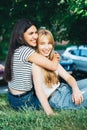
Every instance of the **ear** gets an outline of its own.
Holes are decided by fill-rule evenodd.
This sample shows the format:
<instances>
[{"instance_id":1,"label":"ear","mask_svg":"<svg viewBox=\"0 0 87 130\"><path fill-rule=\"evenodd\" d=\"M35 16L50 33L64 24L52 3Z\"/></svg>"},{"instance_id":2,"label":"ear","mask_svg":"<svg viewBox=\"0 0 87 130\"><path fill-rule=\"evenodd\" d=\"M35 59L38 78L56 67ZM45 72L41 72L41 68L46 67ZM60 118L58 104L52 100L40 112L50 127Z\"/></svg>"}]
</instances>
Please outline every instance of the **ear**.
<instances>
[{"instance_id":1,"label":"ear","mask_svg":"<svg viewBox=\"0 0 87 130\"><path fill-rule=\"evenodd\" d=\"M20 36L18 36L18 39L22 41L22 37Z\"/></svg>"},{"instance_id":2,"label":"ear","mask_svg":"<svg viewBox=\"0 0 87 130\"><path fill-rule=\"evenodd\" d=\"M21 35L20 37L19 35L17 39L18 43L21 43L21 45L23 41Z\"/></svg>"},{"instance_id":3,"label":"ear","mask_svg":"<svg viewBox=\"0 0 87 130\"><path fill-rule=\"evenodd\" d=\"M18 36L18 39L19 43L24 44L25 43L24 39L20 36Z\"/></svg>"}]
</instances>

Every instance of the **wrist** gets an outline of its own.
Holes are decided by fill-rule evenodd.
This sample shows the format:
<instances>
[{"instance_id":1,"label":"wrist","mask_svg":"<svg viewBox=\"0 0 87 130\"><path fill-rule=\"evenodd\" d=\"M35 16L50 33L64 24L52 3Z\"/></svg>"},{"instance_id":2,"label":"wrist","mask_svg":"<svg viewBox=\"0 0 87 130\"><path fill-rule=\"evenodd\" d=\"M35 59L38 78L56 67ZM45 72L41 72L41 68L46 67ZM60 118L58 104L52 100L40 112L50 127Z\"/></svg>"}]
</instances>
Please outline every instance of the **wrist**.
<instances>
[{"instance_id":1,"label":"wrist","mask_svg":"<svg viewBox=\"0 0 87 130\"><path fill-rule=\"evenodd\" d=\"M79 89L80 88L76 87L72 89L74 93L75 92L79 91Z\"/></svg>"},{"instance_id":2,"label":"wrist","mask_svg":"<svg viewBox=\"0 0 87 130\"><path fill-rule=\"evenodd\" d=\"M50 111L45 113L49 116L50 115L54 115L54 112L52 111Z\"/></svg>"}]
</instances>

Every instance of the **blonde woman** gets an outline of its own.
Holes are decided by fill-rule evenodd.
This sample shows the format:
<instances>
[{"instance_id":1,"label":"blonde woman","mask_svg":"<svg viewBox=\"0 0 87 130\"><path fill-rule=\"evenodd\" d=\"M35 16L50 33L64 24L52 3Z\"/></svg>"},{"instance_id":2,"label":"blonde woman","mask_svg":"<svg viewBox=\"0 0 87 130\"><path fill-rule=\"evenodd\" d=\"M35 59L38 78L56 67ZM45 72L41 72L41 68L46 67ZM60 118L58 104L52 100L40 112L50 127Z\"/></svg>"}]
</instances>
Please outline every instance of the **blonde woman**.
<instances>
[{"instance_id":1,"label":"blonde woman","mask_svg":"<svg viewBox=\"0 0 87 130\"><path fill-rule=\"evenodd\" d=\"M41 67L36 64L33 64L32 71L34 86L36 94L41 105L47 115L55 114L54 113L53 109L77 109L87 107L87 87L87 79L86 79L83 81L76 82L76 80L58 63L58 65L56 71L51 71L47 69L45 69ZM54 44L54 40L51 32L45 29L40 29L38 33L38 39L37 52L51 60L52 60L53 56ZM59 76L63 78L67 83L68 84L62 83L60 83L58 76L59 78Z\"/></svg>"}]
</instances>

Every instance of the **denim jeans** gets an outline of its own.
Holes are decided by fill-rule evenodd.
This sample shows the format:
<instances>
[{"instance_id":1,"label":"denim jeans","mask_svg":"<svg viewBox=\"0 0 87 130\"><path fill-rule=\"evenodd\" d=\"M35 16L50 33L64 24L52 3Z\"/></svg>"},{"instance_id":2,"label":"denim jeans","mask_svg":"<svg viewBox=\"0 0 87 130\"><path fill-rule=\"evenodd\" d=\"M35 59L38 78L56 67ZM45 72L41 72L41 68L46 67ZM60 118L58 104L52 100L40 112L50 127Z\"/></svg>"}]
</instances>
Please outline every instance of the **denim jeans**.
<instances>
[{"instance_id":1,"label":"denim jeans","mask_svg":"<svg viewBox=\"0 0 87 130\"><path fill-rule=\"evenodd\" d=\"M80 89L82 91L84 100L83 101L80 105L75 105L75 104L72 100L72 89L68 84L62 83L61 83L59 88L57 90L49 100L50 106L55 109L57 110L60 109L76 109L83 108L87 108L87 79L85 79L77 81L78 86Z\"/></svg>"},{"instance_id":2,"label":"denim jeans","mask_svg":"<svg viewBox=\"0 0 87 130\"><path fill-rule=\"evenodd\" d=\"M8 97L9 103L12 108L16 110L27 108L30 108L39 110L40 108L40 104L33 90L31 91L23 96L16 97L18 96L12 95L9 91L8 93Z\"/></svg>"}]
</instances>

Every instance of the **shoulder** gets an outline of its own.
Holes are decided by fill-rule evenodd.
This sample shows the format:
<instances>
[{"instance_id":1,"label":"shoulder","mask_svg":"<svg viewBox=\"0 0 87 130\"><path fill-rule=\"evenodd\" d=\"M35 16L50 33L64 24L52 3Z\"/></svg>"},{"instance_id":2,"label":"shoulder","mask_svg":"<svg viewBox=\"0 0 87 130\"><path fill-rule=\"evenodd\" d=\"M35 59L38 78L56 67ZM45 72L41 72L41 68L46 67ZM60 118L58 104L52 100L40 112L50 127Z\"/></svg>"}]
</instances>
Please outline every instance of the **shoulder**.
<instances>
[{"instance_id":1,"label":"shoulder","mask_svg":"<svg viewBox=\"0 0 87 130\"><path fill-rule=\"evenodd\" d=\"M32 65L32 69L36 69L40 70L42 68L34 63Z\"/></svg>"},{"instance_id":2,"label":"shoulder","mask_svg":"<svg viewBox=\"0 0 87 130\"><path fill-rule=\"evenodd\" d=\"M32 73L35 73L40 74L42 71L41 67L33 63L32 66Z\"/></svg>"},{"instance_id":3,"label":"shoulder","mask_svg":"<svg viewBox=\"0 0 87 130\"><path fill-rule=\"evenodd\" d=\"M18 52L24 51L22 52L27 51L34 51L35 53L35 49L29 46L21 46L15 50L17 51L15 52L20 51Z\"/></svg>"},{"instance_id":4,"label":"shoulder","mask_svg":"<svg viewBox=\"0 0 87 130\"><path fill-rule=\"evenodd\" d=\"M22 46L18 48L15 50L14 56L16 56L16 55L21 59L24 61L28 61L28 59L31 55L35 53L35 49L31 48L33 47L26 46Z\"/></svg>"}]
</instances>

